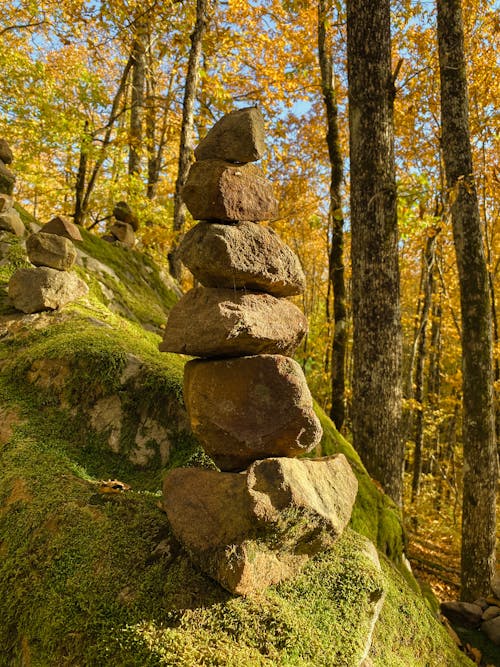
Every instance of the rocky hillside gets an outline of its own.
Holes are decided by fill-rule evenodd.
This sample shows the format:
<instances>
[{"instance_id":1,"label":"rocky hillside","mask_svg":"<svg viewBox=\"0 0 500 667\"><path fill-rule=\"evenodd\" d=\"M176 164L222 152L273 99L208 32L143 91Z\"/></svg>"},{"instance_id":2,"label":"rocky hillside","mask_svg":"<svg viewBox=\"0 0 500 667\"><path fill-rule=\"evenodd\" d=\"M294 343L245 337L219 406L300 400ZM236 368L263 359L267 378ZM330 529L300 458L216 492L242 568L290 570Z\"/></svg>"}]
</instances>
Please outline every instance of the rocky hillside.
<instances>
[{"instance_id":1,"label":"rocky hillside","mask_svg":"<svg viewBox=\"0 0 500 667\"><path fill-rule=\"evenodd\" d=\"M249 598L232 596L193 566L173 537L160 501L162 472L176 466L215 467L189 431L181 394L182 358L158 352L159 332L179 294L175 284L142 254L83 232L75 270L90 288L87 296L58 311L24 315L11 308L6 291L8 280L17 267L28 266L23 238L1 231L0 246L0 554L0 665L34 665L199 666L314 665L400 667L434 665L453 667L472 664L457 648L436 618L401 561L404 538L396 509L371 481L352 447L339 435L321 409L316 410L325 432L315 455L344 452L358 478L359 490L349 528L331 551L312 560L299 577ZM386 599L372 636L372 611L382 590ZM371 540L378 547L383 573L374 566ZM26 228L35 223L21 212Z\"/></svg>"}]
</instances>

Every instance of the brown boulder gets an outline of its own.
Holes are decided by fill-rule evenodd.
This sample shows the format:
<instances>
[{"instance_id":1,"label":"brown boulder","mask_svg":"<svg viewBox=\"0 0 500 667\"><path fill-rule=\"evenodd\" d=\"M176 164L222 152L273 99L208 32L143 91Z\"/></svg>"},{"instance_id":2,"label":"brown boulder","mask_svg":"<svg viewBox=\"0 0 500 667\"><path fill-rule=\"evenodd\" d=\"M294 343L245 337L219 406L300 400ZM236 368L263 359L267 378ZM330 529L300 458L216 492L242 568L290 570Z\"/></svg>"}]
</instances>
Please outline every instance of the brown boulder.
<instances>
[{"instance_id":1,"label":"brown boulder","mask_svg":"<svg viewBox=\"0 0 500 667\"><path fill-rule=\"evenodd\" d=\"M259 592L266 587L296 574L311 556L331 547L342 533L350 518L357 491L357 481L345 457L339 455L315 460L301 460L275 458L257 461L243 474L225 473L195 468L174 469L165 477L163 489L165 509L175 535L189 552L193 561L203 570L231 592L243 595Z\"/></svg>"},{"instance_id":2,"label":"brown boulder","mask_svg":"<svg viewBox=\"0 0 500 667\"><path fill-rule=\"evenodd\" d=\"M128 204L123 201L119 201L115 206L113 210L113 215L117 221L125 223L130 224L135 232L138 228L138 220L136 215L132 211Z\"/></svg>"},{"instance_id":3,"label":"brown boulder","mask_svg":"<svg viewBox=\"0 0 500 667\"><path fill-rule=\"evenodd\" d=\"M3 163L7 165L13 163L13 154L11 149L8 143L4 138L0 138L0 159Z\"/></svg>"},{"instance_id":4,"label":"brown boulder","mask_svg":"<svg viewBox=\"0 0 500 667\"><path fill-rule=\"evenodd\" d=\"M67 270L72 267L76 259L76 251L72 242L67 238L54 234L39 232L30 236L26 242L26 248L29 260L33 264L37 266L45 266L59 270Z\"/></svg>"},{"instance_id":5,"label":"brown boulder","mask_svg":"<svg viewBox=\"0 0 500 667\"><path fill-rule=\"evenodd\" d=\"M286 299L279 299L264 293L247 292L224 289L198 287L189 291L170 311L163 340L159 350L202 357L222 356L226 357L262 354L279 354L292 356L307 330L307 319L297 307Z\"/></svg>"},{"instance_id":6,"label":"brown boulder","mask_svg":"<svg viewBox=\"0 0 500 667\"><path fill-rule=\"evenodd\" d=\"M64 217L62 216L56 216L43 226L41 230L44 233L53 234L64 237L72 241L81 241L83 240L78 226Z\"/></svg>"},{"instance_id":7,"label":"brown boulder","mask_svg":"<svg viewBox=\"0 0 500 667\"><path fill-rule=\"evenodd\" d=\"M0 194L0 213L6 213L12 210L14 201L12 195Z\"/></svg>"},{"instance_id":8,"label":"brown boulder","mask_svg":"<svg viewBox=\"0 0 500 667\"><path fill-rule=\"evenodd\" d=\"M15 308L25 313L31 313L56 309L87 294L88 286L74 273L60 271L45 267L39 267L31 269L18 269L9 280L8 294Z\"/></svg>"},{"instance_id":9,"label":"brown boulder","mask_svg":"<svg viewBox=\"0 0 500 667\"><path fill-rule=\"evenodd\" d=\"M184 398L193 431L208 454L222 470L241 470L255 460L275 456L296 456L308 452L319 443L322 433L320 423L314 412L311 395L304 375L298 363L288 357L277 355L258 355L222 360L193 360L186 364L184 374Z\"/></svg>"},{"instance_id":10,"label":"brown boulder","mask_svg":"<svg viewBox=\"0 0 500 667\"><path fill-rule=\"evenodd\" d=\"M16 178L13 172L1 161L0 162L0 193L5 194L12 195Z\"/></svg>"},{"instance_id":11,"label":"brown boulder","mask_svg":"<svg viewBox=\"0 0 500 667\"><path fill-rule=\"evenodd\" d=\"M115 222L109 229L111 235L115 237L116 240L120 241L129 247L133 247L136 243L136 239L134 231L131 225L123 222Z\"/></svg>"},{"instance_id":12,"label":"brown boulder","mask_svg":"<svg viewBox=\"0 0 500 667\"><path fill-rule=\"evenodd\" d=\"M500 646L500 616L495 617L486 621L481 624L481 630L495 645Z\"/></svg>"},{"instance_id":13,"label":"brown boulder","mask_svg":"<svg viewBox=\"0 0 500 667\"><path fill-rule=\"evenodd\" d=\"M26 229L19 214L17 210L12 207L4 212L0 213L0 229L8 231L14 234L19 237L23 237L26 231Z\"/></svg>"},{"instance_id":14,"label":"brown boulder","mask_svg":"<svg viewBox=\"0 0 500 667\"><path fill-rule=\"evenodd\" d=\"M242 220L257 221L268 220L277 216L278 204L273 192L273 186L264 176L260 168L252 164L237 165L221 160L204 160L192 164L182 193L182 197L193 218L197 220L205 220L238 221Z\"/></svg>"},{"instance_id":15,"label":"brown boulder","mask_svg":"<svg viewBox=\"0 0 500 667\"><path fill-rule=\"evenodd\" d=\"M209 287L223 287L264 291L276 296L289 296L302 293L305 288L305 277L298 258L273 230L267 227L250 222L243 222L233 225L216 224L203 222L193 227L184 237L179 247L179 257L202 285Z\"/></svg>"},{"instance_id":16,"label":"brown boulder","mask_svg":"<svg viewBox=\"0 0 500 667\"><path fill-rule=\"evenodd\" d=\"M258 107L249 107L236 110L222 117L210 130L194 151L197 160L217 159L226 160L230 162L253 162L259 160L265 152L264 131L264 119Z\"/></svg>"}]
</instances>

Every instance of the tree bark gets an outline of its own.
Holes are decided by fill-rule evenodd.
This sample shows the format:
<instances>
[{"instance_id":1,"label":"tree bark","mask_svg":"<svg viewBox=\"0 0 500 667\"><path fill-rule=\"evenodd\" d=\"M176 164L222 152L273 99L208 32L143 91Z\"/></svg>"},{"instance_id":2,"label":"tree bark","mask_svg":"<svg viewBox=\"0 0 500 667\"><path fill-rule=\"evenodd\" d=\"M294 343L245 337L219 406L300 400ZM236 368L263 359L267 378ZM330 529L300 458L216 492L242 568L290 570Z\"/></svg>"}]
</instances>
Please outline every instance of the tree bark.
<instances>
[{"instance_id":1,"label":"tree bark","mask_svg":"<svg viewBox=\"0 0 500 667\"><path fill-rule=\"evenodd\" d=\"M326 138L331 168L330 183L330 203L329 212L331 236L329 259L329 277L333 290L334 329L331 358L332 401L330 415L338 430L342 428L345 418L345 361L347 340L346 313L346 294L344 276L343 247L344 239L343 229L344 225L341 194L343 174L343 163L339 138L338 113L331 56L328 52L326 28L327 14L327 0L318 0L318 53L321 76L321 86L325 107L327 123L327 133Z\"/></svg>"},{"instance_id":2,"label":"tree bark","mask_svg":"<svg viewBox=\"0 0 500 667\"><path fill-rule=\"evenodd\" d=\"M83 136L81 141L79 163L75 186L75 207L73 217L75 224L82 225L83 223L84 211L82 206L85 190L85 182L87 173L88 157L88 148L92 138L89 134L89 123L87 119L84 124Z\"/></svg>"},{"instance_id":3,"label":"tree bark","mask_svg":"<svg viewBox=\"0 0 500 667\"><path fill-rule=\"evenodd\" d=\"M402 350L400 312L397 222L393 124L394 85L391 71L390 0L347 0L347 42L348 56L351 198L353 317L353 441L370 474L381 483L387 493L399 506L402 502L403 443L401 436L401 364Z\"/></svg>"},{"instance_id":4,"label":"tree bark","mask_svg":"<svg viewBox=\"0 0 500 667\"><path fill-rule=\"evenodd\" d=\"M129 156L128 173L131 175L139 173L141 168L141 152L143 140L143 121L144 111L146 74L145 57L145 29L141 22L139 22L132 49L132 74L131 97L130 115L129 138Z\"/></svg>"},{"instance_id":5,"label":"tree bark","mask_svg":"<svg viewBox=\"0 0 500 667\"><path fill-rule=\"evenodd\" d=\"M470 601L486 595L490 592L490 581L494 572L495 554L497 460L493 402L491 308L476 188L473 173L472 156L468 120L468 105L462 17L460 0L437 0L437 25L441 90L442 146L459 277L462 321L463 423L463 448L464 452L461 567L461 599Z\"/></svg>"},{"instance_id":6,"label":"tree bark","mask_svg":"<svg viewBox=\"0 0 500 667\"><path fill-rule=\"evenodd\" d=\"M202 50L202 42L208 22L208 11L211 0L196 0L196 16L194 28L190 37L191 45L188 61L184 93L178 165L178 173L175 186L174 200L173 229L175 235L179 236L185 226L186 208L181 196L182 190L186 182L192 159L192 139L194 124L194 108L199 79L199 72ZM174 239L174 243L168 257L170 272L174 278L179 279L181 271L180 262L177 256L177 240Z\"/></svg>"}]
</instances>

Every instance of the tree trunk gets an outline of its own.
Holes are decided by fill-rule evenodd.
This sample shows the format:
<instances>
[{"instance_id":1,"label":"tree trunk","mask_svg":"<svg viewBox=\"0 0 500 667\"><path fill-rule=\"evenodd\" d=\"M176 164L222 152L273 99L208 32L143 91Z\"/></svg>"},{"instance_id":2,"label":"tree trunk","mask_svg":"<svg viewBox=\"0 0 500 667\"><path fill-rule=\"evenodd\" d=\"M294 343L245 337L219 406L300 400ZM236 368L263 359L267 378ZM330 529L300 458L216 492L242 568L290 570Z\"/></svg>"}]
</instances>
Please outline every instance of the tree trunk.
<instances>
[{"instance_id":1,"label":"tree trunk","mask_svg":"<svg viewBox=\"0 0 500 667\"><path fill-rule=\"evenodd\" d=\"M402 502L403 444L401 436L401 364L402 350L400 312L397 222L393 124L394 85L391 73L390 0L347 0L347 27L351 185L352 269L354 339L353 398L352 418L354 446L360 454L370 474L381 483L387 493L399 506Z\"/></svg>"},{"instance_id":2,"label":"tree trunk","mask_svg":"<svg viewBox=\"0 0 500 667\"><path fill-rule=\"evenodd\" d=\"M414 464L412 482L412 492L411 499L413 503L420 491L420 482L422 470L422 462L424 435L424 370L427 347L426 342L426 336L433 291L433 277L435 257L436 229L429 229L425 249L423 253L423 300L418 335L415 376L415 399L418 404L415 416L415 435Z\"/></svg>"},{"instance_id":3,"label":"tree trunk","mask_svg":"<svg viewBox=\"0 0 500 667\"><path fill-rule=\"evenodd\" d=\"M190 37L191 45L187 68L183 105L178 166L178 173L175 186L174 201L173 226L174 234L179 236L185 226L186 209L182 199L181 193L186 181L192 159L192 139L194 123L194 107L199 80L199 73L202 50L202 41L208 22L208 10L211 0L196 0L196 17L194 29ZM177 256L177 240L175 240L168 257L170 270L173 277L179 280L181 271L180 262Z\"/></svg>"},{"instance_id":4,"label":"tree trunk","mask_svg":"<svg viewBox=\"0 0 500 667\"><path fill-rule=\"evenodd\" d=\"M92 138L89 134L89 121L86 119L84 127L80 150L79 164L75 186L75 207L73 216L75 224L82 225L84 220L83 200L85 191L85 182L87 173L88 157L88 148Z\"/></svg>"},{"instance_id":5,"label":"tree trunk","mask_svg":"<svg viewBox=\"0 0 500 667\"><path fill-rule=\"evenodd\" d=\"M330 206L329 215L331 223L331 242L329 258L329 276L333 290L334 329L331 358L332 400L330 416L340 431L345 419L345 361L347 338L343 251L343 228L344 224L342 210L341 192L343 173L343 163L340 146L338 122L338 113L331 56L328 52L326 40L327 0L318 0L318 53L321 75L321 86L325 106L327 123L327 144L331 168L330 187Z\"/></svg>"},{"instance_id":6,"label":"tree trunk","mask_svg":"<svg viewBox=\"0 0 500 667\"><path fill-rule=\"evenodd\" d=\"M494 418L492 368L491 306L489 297L487 269L484 254L477 195L473 173L472 156L469 132L467 90L461 7L460 0L437 0L437 19L441 92L442 147L451 212L454 240L459 276L462 320L463 424L464 469L463 482L461 599L470 601L486 595L490 592L490 581L494 572L495 552L497 461Z\"/></svg>"},{"instance_id":7,"label":"tree trunk","mask_svg":"<svg viewBox=\"0 0 500 667\"><path fill-rule=\"evenodd\" d=\"M129 158L128 171L129 175L140 173L141 163L141 152L143 140L143 123L146 73L145 60L145 33L144 26L139 24L137 30L132 50L132 79L129 136Z\"/></svg>"}]
</instances>

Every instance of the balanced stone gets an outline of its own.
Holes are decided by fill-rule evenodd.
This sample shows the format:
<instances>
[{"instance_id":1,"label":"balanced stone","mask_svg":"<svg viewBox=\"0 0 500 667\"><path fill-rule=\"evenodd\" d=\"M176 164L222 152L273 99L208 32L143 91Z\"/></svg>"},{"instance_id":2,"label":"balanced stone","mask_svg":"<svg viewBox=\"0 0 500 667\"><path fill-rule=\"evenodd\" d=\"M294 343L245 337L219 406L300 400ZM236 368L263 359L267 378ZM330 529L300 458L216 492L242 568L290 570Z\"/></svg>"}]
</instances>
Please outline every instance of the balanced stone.
<instances>
[{"instance_id":1,"label":"balanced stone","mask_svg":"<svg viewBox=\"0 0 500 667\"><path fill-rule=\"evenodd\" d=\"M6 167L4 163L0 160L0 193L5 194L12 195L16 178L12 171Z\"/></svg>"},{"instance_id":2,"label":"balanced stone","mask_svg":"<svg viewBox=\"0 0 500 667\"><path fill-rule=\"evenodd\" d=\"M10 195L4 194L0 194L0 213L6 213L12 209L13 207L13 203L14 201L12 196Z\"/></svg>"},{"instance_id":3,"label":"balanced stone","mask_svg":"<svg viewBox=\"0 0 500 667\"><path fill-rule=\"evenodd\" d=\"M202 285L209 287L222 287L264 291L276 296L289 296L302 293L305 288L305 277L298 258L273 230L267 227L250 222L243 222L233 225L216 224L203 222L193 227L184 237L179 247L179 257Z\"/></svg>"},{"instance_id":4,"label":"balanced stone","mask_svg":"<svg viewBox=\"0 0 500 667\"><path fill-rule=\"evenodd\" d=\"M61 307L72 301L88 294L88 286L76 274L59 271L45 266L31 269L18 269L9 280L8 294L15 308L25 313L34 313L49 309L53 310Z\"/></svg>"},{"instance_id":5,"label":"balanced stone","mask_svg":"<svg viewBox=\"0 0 500 667\"><path fill-rule=\"evenodd\" d=\"M14 234L19 237L24 236L26 229L19 214L17 210L13 208L9 208L11 209L6 210L0 214L0 229L8 231Z\"/></svg>"},{"instance_id":6,"label":"balanced stone","mask_svg":"<svg viewBox=\"0 0 500 667\"><path fill-rule=\"evenodd\" d=\"M223 160L205 160L192 163L182 194L183 200L195 220L215 220L233 222L242 220L259 221L268 220L277 216L278 203L274 195L272 183L266 179L260 168L253 164L236 165Z\"/></svg>"},{"instance_id":7,"label":"balanced stone","mask_svg":"<svg viewBox=\"0 0 500 667\"><path fill-rule=\"evenodd\" d=\"M133 228L130 224L122 222L116 222L109 229L110 233L118 240L127 245L131 247L135 246L136 239Z\"/></svg>"},{"instance_id":8,"label":"balanced stone","mask_svg":"<svg viewBox=\"0 0 500 667\"><path fill-rule=\"evenodd\" d=\"M64 237L73 241L81 241L83 240L79 229L77 225L62 216L56 216L43 226L41 230L44 233L49 233Z\"/></svg>"},{"instance_id":9,"label":"balanced stone","mask_svg":"<svg viewBox=\"0 0 500 667\"><path fill-rule=\"evenodd\" d=\"M76 251L72 242L67 238L53 234L42 232L33 234L27 239L26 248L30 262L37 266L45 266L59 270L67 270L72 267L76 259Z\"/></svg>"},{"instance_id":10,"label":"balanced stone","mask_svg":"<svg viewBox=\"0 0 500 667\"><path fill-rule=\"evenodd\" d=\"M191 426L206 452L222 470L242 470L255 460L276 456L297 456L313 449L321 441L322 431L319 421L314 412L312 398L300 365L289 357L278 355L257 355L231 359L213 360L193 360L186 364L184 374L184 398Z\"/></svg>"},{"instance_id":11,"label":"balanced stone","mask_svg":"<svg viewBox=\"0 0 500 667\"><path fill-rule=\"evenodd\" d=\"M123 201L119 201L115 206L113 210L113 215L117 221L126 223L132 226L132 227L136 232L138 228L138 220L136 215L132 211L128 204Z\"/></svg>"},{"instance_id":12,"label":"balanced stone","mask_svg":"<svg viewBox=\"0 0 500 667\"><path fill-rule=\"evenodd\" d=\"M270 585L296 574L311 556L332 546L342 533L350 518L357 491L357 481L345 457L339 454L334 456L313 460L298 460L282 458L273 458L255 462L244 474L233 474L195 468L176 468L166 475L163 488L164 507L176 537L188 550L192 559L203 570L231 592L244 595L257 592Z\"/></svg>"},{"instance_id":13,"label":"balanced stone","mask_svg":"<svg viewBox=\"0 0 500 667\"><path fill-rule=\"evenodd\" d=\"M265 152L264 131L264 118L257 107L248 107L243 109L236 110L222 117L210 130L194 151L197 160L203 160L216 158L233 162L253 162L259 160Z\"/></svg>"},{"instance_id":14,"label":"balanced stone","mask_svg":"<svg viewBox=\"0 0 500 667\"><path fill-rule=\"evenodd\" d=\"M227 357L261 354L279 354L292 356L307 330L307 318L294 304L285 299L279 299L264 293L247 292L224 289L198 287L189 291L170 311L163 340L159 349L163 351L202 357L222 356Z\"/></svg>"},{"instance_id":15,"label":"balanced stone","mask_svg":"<svg viewBox=\"0 0 500 667\"><path fill-rule=\"evenodd\" d=\"M13 154L8 143L4 138L0 138L0 159L4 164L8 165L13 162Z\"/></svg>"}]
</instances>

